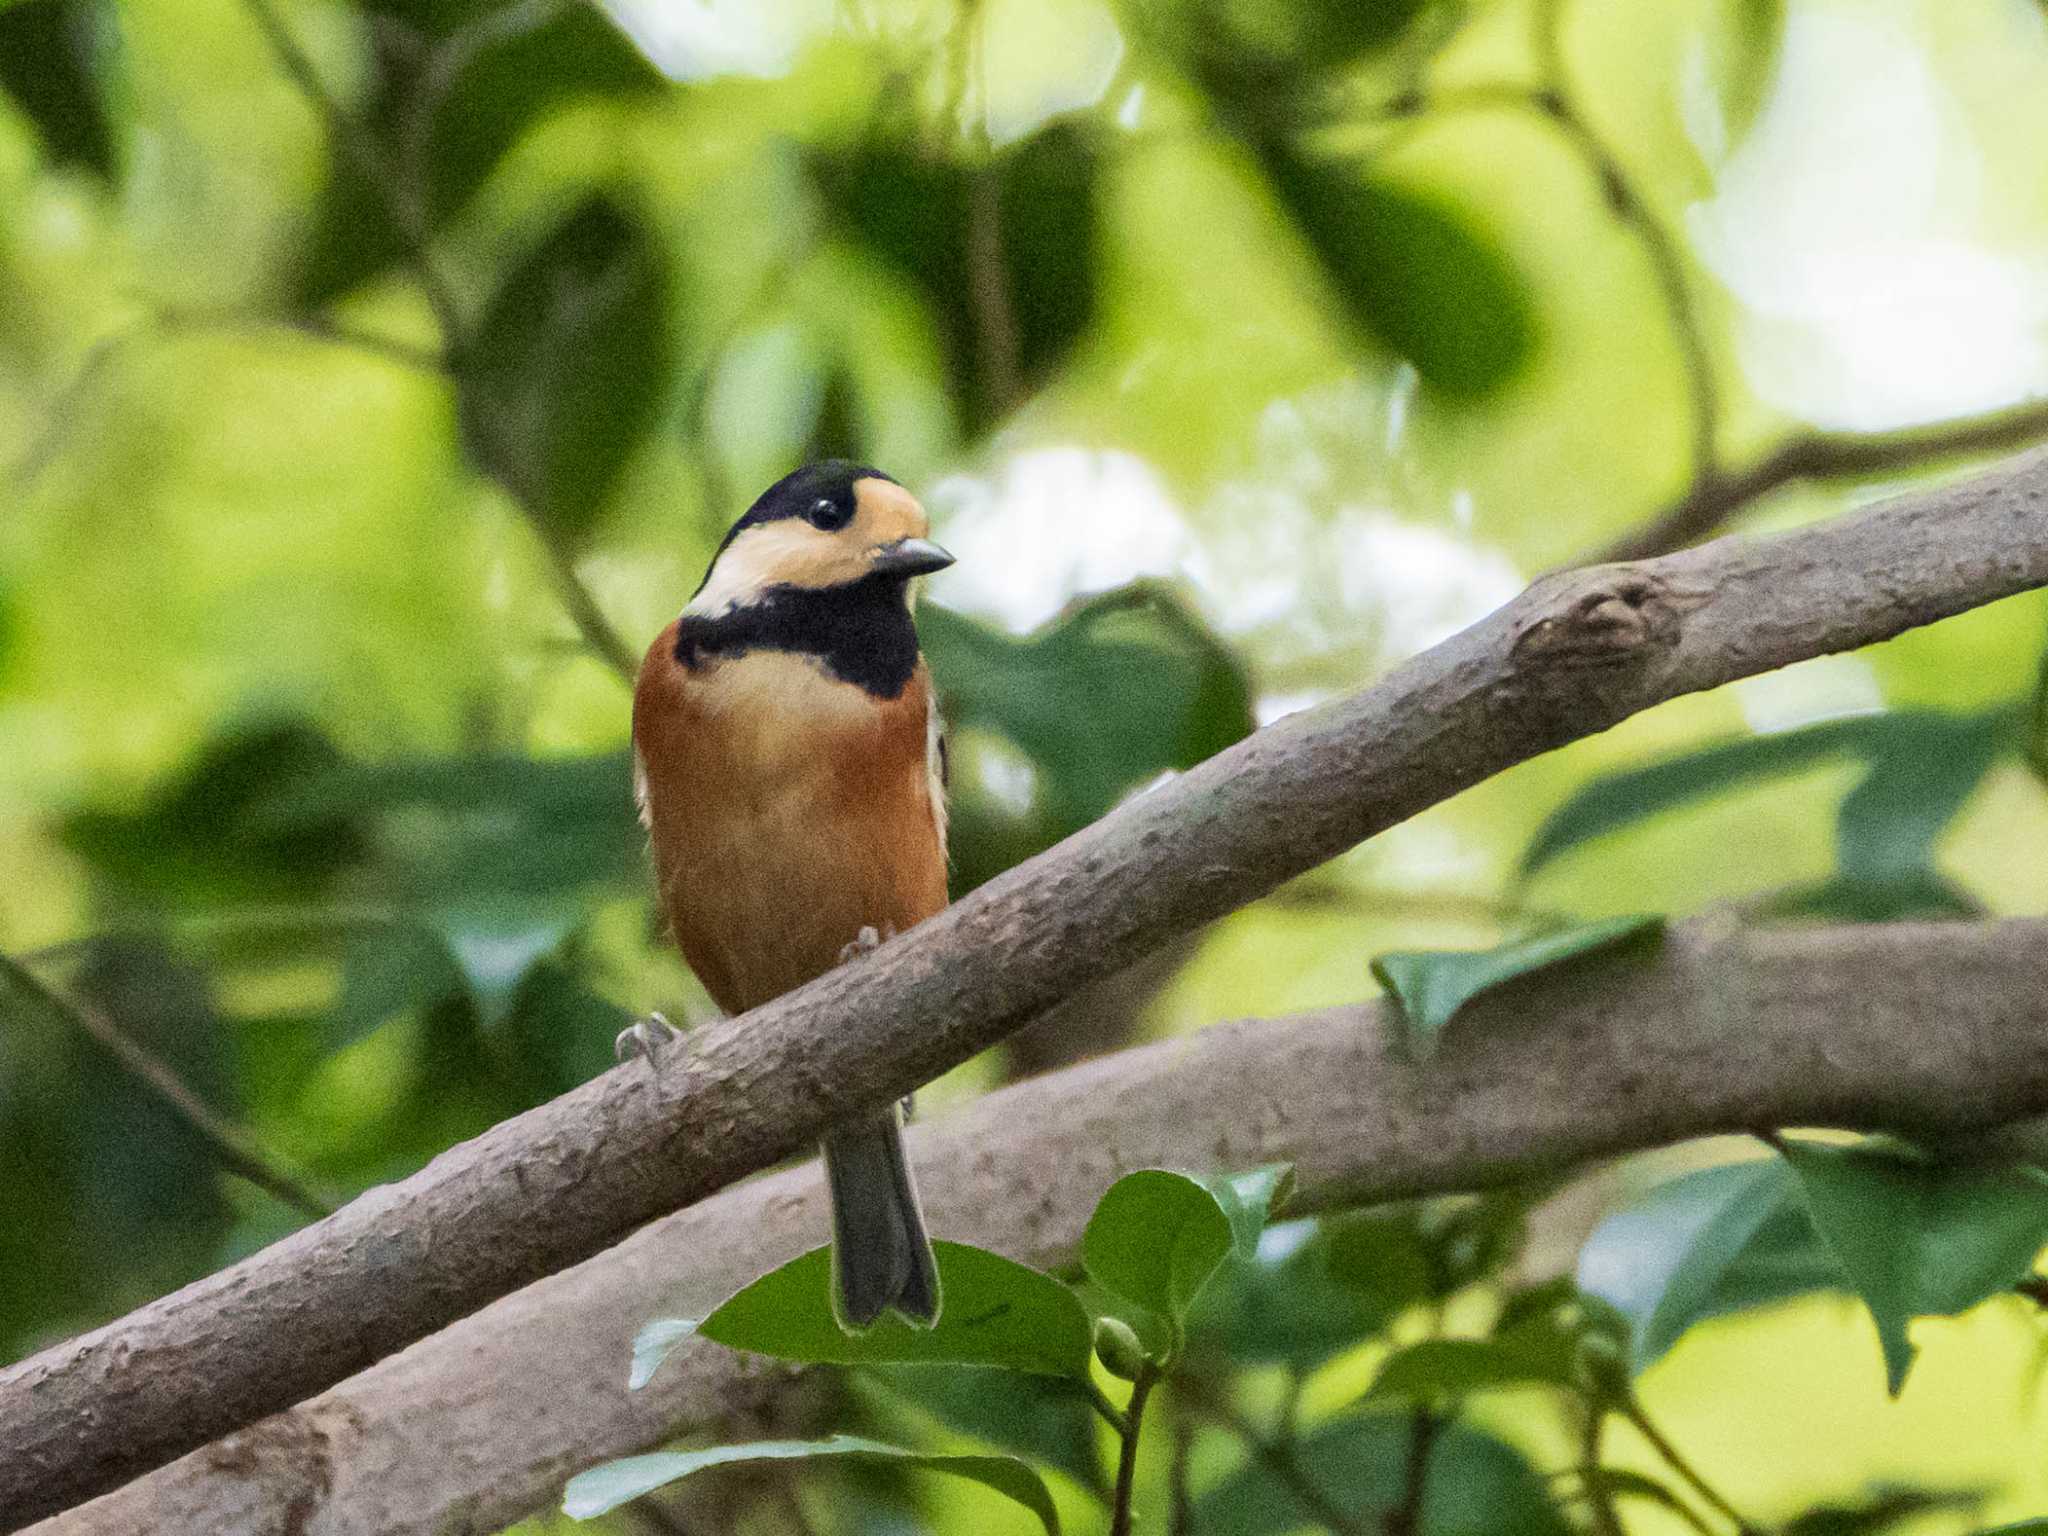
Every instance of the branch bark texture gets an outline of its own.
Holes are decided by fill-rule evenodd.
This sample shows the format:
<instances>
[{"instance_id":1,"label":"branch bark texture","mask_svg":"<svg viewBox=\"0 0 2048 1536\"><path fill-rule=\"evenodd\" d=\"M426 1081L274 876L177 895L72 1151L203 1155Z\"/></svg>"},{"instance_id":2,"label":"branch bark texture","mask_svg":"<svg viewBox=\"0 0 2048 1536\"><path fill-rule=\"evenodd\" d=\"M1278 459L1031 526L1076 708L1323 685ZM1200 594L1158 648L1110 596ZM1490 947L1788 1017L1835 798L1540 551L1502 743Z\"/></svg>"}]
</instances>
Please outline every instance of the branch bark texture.
<instances>
[{"instance_id":1,"label":"branch bark texture","mask_svg":"<svg viewBox=\"0 0 2048 1536\"><path fill-rule=\"evenodd\" d=\"M1008 1035L1075 990L1476 782L1667 699L1879 639L2048 583L2048 454L2035 452L1966 482L1774 539L1727 539L1654 560L1556 573L1493 615L1351 696L1280 721L996 880L907 935L766 1007L693 1036L690 1060L657 1073L638 1062L505 1123L260 1253L117 1321L0 1372L0 1509L16 1525L66 1507L319 1391L522 1285L602 1250L639 1226L809 1146L826 1125L900 1096Z\"/></svg>"},{"instance_id":2,"label":"branch bark texture","mask_svg":"<svg viewBox=\"0 0 2048 1536\"><path fill-rule=\"evenodd\" d=\"M1384 1007L1375 1003L1275 1021L1246 1021L1132 1050L1004 1090L910 1133L934 1231L1050 1268L1071 1263L1094 1200L1121 1173L1161 1164L1208 1171L1286 1159L1298 1167L1298 1211L1475 1187L1511 1175L1714 1133L1784 1124L1897 1129L1938 1137L2048 1111L2048 921L1761 931L1708 920L1681 925L1649 961L1534 976L1462 1012L1434 1062L1418 1067L1393 1048ZM787 1384L789 1370L699 1339L684 1346L640 1394L624 1390L633 1333L654 1314L697 1316L756 1275L826 1238L827 1214L814 1163L740 1185L646 1228L604 1255L527 1288L323 1394L34 1529L36 1536L273 1536L480 1536L554 1500L568 1474L745 1412Z\"/></svg>"}]
</instances>

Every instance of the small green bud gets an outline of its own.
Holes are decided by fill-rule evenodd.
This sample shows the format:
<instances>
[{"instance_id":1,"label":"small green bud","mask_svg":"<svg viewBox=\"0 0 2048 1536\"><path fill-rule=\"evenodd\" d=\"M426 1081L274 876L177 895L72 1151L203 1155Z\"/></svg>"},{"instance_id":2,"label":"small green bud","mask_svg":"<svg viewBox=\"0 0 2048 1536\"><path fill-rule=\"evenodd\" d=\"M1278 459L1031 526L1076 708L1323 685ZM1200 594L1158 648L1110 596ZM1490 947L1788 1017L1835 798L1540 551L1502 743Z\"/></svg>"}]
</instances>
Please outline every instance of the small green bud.
<instances>
[{"instance_id":1,"label":"small green bud","mask_svg":"<svg viewBox=\"0 0 2048 1536\"><path fill-rule=\"evenodd\" d=\"M1583 1389L1597 1402L1613 1405L1626 1403L1632 1399L1632 1383L1630 1369L1625 1353L1615 1340L1601 1333L1587 1333L1578 1340L1576 1348L1575 1373Z\"/></svg>"},{"instance_id":2,"label":"small green bud","mask_svg":"<svg viewBox=\"0 0 2048 1536\"><path fill-rule=\"evenodd\" d=\"M1105 1316L1097 1320L1094 1332L1094 1348L1105 1369L1113 1376L1126 1381L1135 1381L1147 1362L1144 1350L1135 1332L1120 1319Z\"/></svg>"}]
</instances>

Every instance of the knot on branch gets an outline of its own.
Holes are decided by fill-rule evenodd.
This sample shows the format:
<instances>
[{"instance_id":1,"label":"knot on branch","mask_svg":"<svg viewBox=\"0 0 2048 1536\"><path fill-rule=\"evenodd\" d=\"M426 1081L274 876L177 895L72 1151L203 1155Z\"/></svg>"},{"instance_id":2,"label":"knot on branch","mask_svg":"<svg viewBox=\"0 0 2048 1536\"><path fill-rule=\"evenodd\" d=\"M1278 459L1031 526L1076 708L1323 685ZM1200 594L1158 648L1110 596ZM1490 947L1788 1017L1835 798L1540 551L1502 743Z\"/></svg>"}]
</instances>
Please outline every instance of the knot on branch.
<instances>
[{"instance_id":1,"label":"knot on branch","mask_svg":"<svg viewBox=\"0 0 2048 1536\"><path fill-rule=\"evenodd\" d=\"M1573 668L1641 668L1671 654L1677 648L1685 615L1698 606L1703 595L1679 588L1653 568L1639 565L1607 565L1561 572L1532 587L1523 601L1529 611L1516 620L1511 653L1523 665L1559 664Z\"/></svg>"}]
</instances>

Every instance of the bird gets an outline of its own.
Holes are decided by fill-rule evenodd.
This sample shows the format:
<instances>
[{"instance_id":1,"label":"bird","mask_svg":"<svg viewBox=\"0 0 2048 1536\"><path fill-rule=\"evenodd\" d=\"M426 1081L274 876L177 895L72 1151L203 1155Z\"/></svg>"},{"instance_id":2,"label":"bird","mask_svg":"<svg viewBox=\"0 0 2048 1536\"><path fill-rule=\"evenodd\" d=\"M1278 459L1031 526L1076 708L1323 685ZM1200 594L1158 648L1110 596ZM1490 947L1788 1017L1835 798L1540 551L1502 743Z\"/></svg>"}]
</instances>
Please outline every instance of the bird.
<instances>
[{"instance_id":1,"label":"bird","mask_svg":"<svg viewBox=\"0 0 2048 1536\"><path fill-rule=\"evenodd\" d=\"M919 580L952 564L916 498L887 473L836 458L810 464L775 481L730 527L689 602L649 647L635 682L632 728L635 796L649 836L660 907L675 943L713 1000L730 1015L757 1007L929 918L948 903L944 734L913 620ZM915 1326L934 1326L942 1304L936 1262L902 1143L902 1108L895 1104L828 1130L822 1144L832 1224L832 1307L841 1329L859 1334L891 1310Z\"/></svg>"}]
</instances>

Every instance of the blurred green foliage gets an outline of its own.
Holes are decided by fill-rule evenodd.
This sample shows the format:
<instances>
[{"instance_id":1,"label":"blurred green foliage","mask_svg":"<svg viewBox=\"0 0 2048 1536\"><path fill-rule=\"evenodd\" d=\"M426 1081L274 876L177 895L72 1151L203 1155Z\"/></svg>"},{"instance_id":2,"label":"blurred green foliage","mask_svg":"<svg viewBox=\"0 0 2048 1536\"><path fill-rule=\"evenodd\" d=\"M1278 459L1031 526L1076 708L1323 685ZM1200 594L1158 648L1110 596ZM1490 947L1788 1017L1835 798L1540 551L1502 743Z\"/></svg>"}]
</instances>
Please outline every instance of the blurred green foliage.
<instances>
[{"instance_id":1,"label":"blurred green foliage","mask_svg":"<svg viewBox=\"0 0 2048 1536\"><path fill-rule=\"evenodd\" d=\"M709 1013L651 921L619 672L689 594L720 532L768 477L827 452L875 460L919 489L962 558L919 610L953 735L954 885L967 891L1285 711L1363 681L1802 425L1883 428L2044 388L2038 350L2048 47L2034 11L1993 0L1310 0L865 0L664 7L616 0L0 0L0 869L0 946L46 985L103 1015L278 1161L344 1197L601 1071L633 1015ZM1108 1201L1084 1281L1022 1280L1058 1316L1064 1376L1016 1377L933 1344L923 1363L860 1364L848 1425L921 1455L1004 1453L1040 1469L1068 1523L1099 1524L1116 1448L1080 1381L1088 1306L1172 1365L1138 1471L1141 1502L1203 1532L1328 1523L1294 1478L1374 1530L1405 1518L1419 1409L1432 1419L1417 1531L1564 1529L1611 1496L1631 1533L1678 1530L1698 1490L1622 1427L1589 1465L1577 1408L1615 1385L1592 1338L1637 1372L1606 1416L1653 1418L1785 1532L1960 1531L2048 1506L2025 1415L2036 1324L2009 1288L2043 1236L2033 1173L1788 1139L1788 1159L1629 1171L1592 1238L1533 1277L1548 1179L1490 1196L1261 1226L1273 1195L1156 1176ZM1486 784L1204 936L1185 963L1129 989L1094 1044L1357 997L1372 954L1404 957L1394 988L1440 1028L1464 991L1540 963L1527 936L1604 934L1625 914L1720 911L1744 921L1980 918L2048 905L2042 602L2029 599L1659 711ZM163 1292L291 1230L303 1213L245 1182L78 1022L0 988L0 1352L11 1358ZM936 1480L843 1445L816 1481L844 1496L838 1529L1035 1529L1031 1472ZM1782 523L1837 508L1830 487L1791 489L1753 516ZM793 1299L758 1311L741 1343L801 1316ZM937 1086L927 1103L978 1090L985 1063Z\"/></svg>"}]
</instances>

